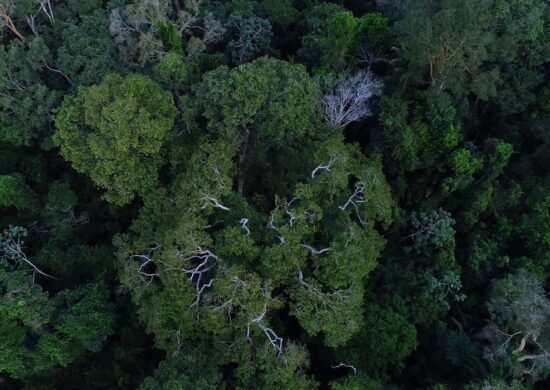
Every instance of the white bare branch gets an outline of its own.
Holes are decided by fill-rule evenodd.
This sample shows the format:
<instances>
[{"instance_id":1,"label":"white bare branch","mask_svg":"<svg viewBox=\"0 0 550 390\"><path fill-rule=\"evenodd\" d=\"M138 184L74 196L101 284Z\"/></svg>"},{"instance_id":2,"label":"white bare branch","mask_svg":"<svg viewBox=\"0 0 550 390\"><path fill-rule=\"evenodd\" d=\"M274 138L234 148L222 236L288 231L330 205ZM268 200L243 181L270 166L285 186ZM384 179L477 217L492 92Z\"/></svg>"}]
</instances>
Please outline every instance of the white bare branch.
<instances>
[{"instance_id":1,"label":"white bare branch","mask_svg":"<svg viewBox=\"0 0 550 390\"><path fill-rule=\"evenodd\" d=\"M130 255L129 259L138 259L141 263L137 271L140 278L146 281L146 286L148 286L153 282L154 278L159 276L158 274L153 272L147 271L148 266L155 263L160 261L155 261L152 257L153 252L154 252L160 248L158 244L148 250L146 254L136 254Z\"/></svg>"},{"instance_id":2,"label":"white bare branch","mask_svg":"<svg viewBox=\"0 0 550 390\"><path fill-rule=\"evenodd\" d=\"M345 211L349 205L352 205L355 209L357 217L362 225L366 225L368 222L364 221L359 211L357 203L365 203L366 201L364 193L365 185L364 183L358 183L355 188L354 192L348 199L345 204L338 207L343 211Z\"/></svg>"},{"instance_id":3,"label":"white bare branch","mask_svg":"<svg viewBox=\"0 0 550 390\"><path fill-rule=\"evenodd\" d=\"M26 234L26 230L21 228L12 228L5 231L0 242L0 259L4 258L9 261L16 262L21 261L31 267L33 271L33 284L35 280L35 277L37 273L43 276L57 280L59 279L46 273L28 259L24 251L24 241L20 238Z\"/></svg>"},{"instance_id":4,"label":"white bare branch","mask_svg":"<svg viewBox=\"0 0 550 390\"><path fill-rule=\"evenodd\" d=\"M221 258L213 253L209 250L203 250L200 246L198 249L189 254L181 253L180 256L185 265L179 270L188 275L189 280L195 287L196 297L189 307L190 309L199 305L202 295L207 288L211 287L214 280L212 277L208 282L203 282L203 278L207 276L208 272L212 270L221 263Z\"/></svg>"},{"instance_id":5,"label":"white bare branch","mask_svg":"<svg viewBox=\"0 0 550 390\"><path fill-rule=\"evenodd\" d=\"M371 115L369 102L372 97L381 93L382 87L382 82L369 71L360 71L354 75L346 77L339 81L331 92L324 95L321 99L321 108L324 118L333 128L342 129L352 122L360 120Z\"/></svg>"},{"instance_id":6,"label":"white bare branch","mask_svg":"<svg viewBox=\"0 0 550 390\"><path fill-rule=\"evenodd\" d=\"M40 8L52 23L54 22L54 17L51 5L50 0L38 0L38 2L40 6Z\"/></svg>"},{"instance_id":7,"label":"white bare branch","mask_svg":"<svg viewBox=\"0 0 550 390\"><path fill-rule=\"evenodd\" d=\"M278 353L281 354L283 349L283 345L284 339L278 336L272 328L268 327L263 324L263 320L267 312L267 308L265 304L263 310L256 318L249 321L247 325L247 330L246 337L251 341L250 333L252 324L256 324L263 332L267 338L269 342Z\"/></svg>"},{"instance_id":8,"label":"white bare branch","mask_svg":"<svg viewBox=\"0 0 550 390\"><path fill-rule=\"evenodd\" d=\"M343 367L352 369L355 375L357 373L357 369L353 365L349 365L342 362L337 365L334 365L330 367L334 369L335 369Z\"/></svg>"},{"instance_id":9,"label":"white bare branch","mask_svg":"<svg viewBox=\"0 0 550 390\"><path fill-rule=\"evenodd\" d=\"M223 210L226 211L230 211L230 208L227 207L223 205L220 201L213 197L205 194L200 200L204 200L208 203L201 208L205 208L209 205L213 206L214 208L218 208Z\"/></svg>"},{"instance_id":10,"label":"white bare branch","mask_svg":"<svg viewBox=\"0 0 550 390\"><path fill-rule=\"evenodd\" d=\"M314 179L317 173L321 172L330 171L330 169L337 160L338 162L338 157L336 157L332 156L327 164L321 164L314 169L311 173L311 179Z\"/></svg>"},{"instance_id":11,"label":"white bare branch","mask_svg":"<svg viewBox=\"0 0 550 390\"><path fill-rule=\"evenodd\" d=\"M247 224L248 224L249 221L248 218L243 218L238 222L240 223L242 228L243 228L245 232L245 236L247 237L249 236L251 232Z\"/></svg>"},{"instance_id":12,"label":"white bare branch","mask_svg":"<svg viewBox=\"0 0 550 390\"><path fill-rule=\"evenodd\" d=\"M330 251L332 249L328 248L324 248L319 250L310 245L306 244L301 244L301 247L308 249L313 256L319 255Z\"/></svg>"}]
</instances>

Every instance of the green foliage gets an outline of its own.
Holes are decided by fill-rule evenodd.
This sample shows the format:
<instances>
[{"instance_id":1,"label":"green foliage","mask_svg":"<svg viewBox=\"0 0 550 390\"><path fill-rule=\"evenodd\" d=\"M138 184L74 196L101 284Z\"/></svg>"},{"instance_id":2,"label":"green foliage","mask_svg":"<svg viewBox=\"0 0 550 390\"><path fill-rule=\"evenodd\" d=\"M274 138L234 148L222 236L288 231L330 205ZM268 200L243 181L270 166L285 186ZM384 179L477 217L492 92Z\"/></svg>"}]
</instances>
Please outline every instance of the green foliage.
<instances>
[{"instance_id":1,"label":"green foliage","mask_svg":"<svg viewBox=\"0 0 550 390\"><path fill-rule=\"evenodd\" d=\"M433 245L439 248L445 246L450 242L454 242L454 231L452 227L455 223L450 214L442 209L434 210L428 213L420 213L412 212L410 218L412 227L416 230L415 231L412 236L416 247L420 248L427 245Z\"/></svg>"},{"instance_id":2,"label":"green foliage","mask_svg":"<svg viewBox=\"0 0 550 390\"><path fill-rule=\"evenodd\" d=\"M269 20L284 27L286 27L297 20L299 13L292 3L292 0L261 0L260 3L264 8L268 16Z\"/></svg>"},{"instance_id":3,"label":"green foliage","mask_svg":"<svg viewBox=\"0 0 550 390\"><path fill-rule=\"evenodd\" d=\"M7 272L0 268L0 290L2 297L2 305L0 305L0 332L3 336L0 345L0 372L6 372L15 378L27 378L45 371L51 370L58 366L66 366L77 359L82 358L89 351L98 351L111 330L113 318L110 305L107 301L105 286L99 284L85 286L74 291L65 290L51 298L22 271Z\"/></svg>"},{"instance_id":4,"label":"green foliage","mask_svg":"<svg viewBox=\"0 0 550 390\"><path fill-rule=\"evenodd\" d=\"M0 206L6 207L13 206L19 209L26 209L34 207L34 199L32 192L25 184L23 178L19 175L0 175Z\"/></svg>"},{"instance_id":5,"label":"green foliage","mask_svg":"<svg viewBox=\"0 0 550 390\"><path fill-rule=\"evenodd\" d=\"M469 75L476 77L486 77L492 72L479 73L478 70L484 61L489 58L488 47L492 39L489 29L490 21L490 11L487 3L470 0L464 0L459 3L451 0L436 2L430 0L408 1L404 18L398 23L397 28L402 34L403 55L414 69L414 73L424 76L432 86L441 90L449 90L459 95L469 91ZM496 93L493 89L492 96Z\"/></svg>"},{"instance_id":6,"label":"green foliage","mask_svg":"<svg viewBox=\"0 0 550 390\"><path fill-rule=\"evenodd\" d=\"M23 44L14 41L6 46L0 46L0 98L0 122L3 126L0 130L0 141L8 142L18 146L31 144L35 140L39 142L49 133L48 126L51 120L51 112L58 99L58 92L49 89L41 79L42 68L45 60L44 54L39 52L38 45L34 44L38 39L31 42L27 48Z\"/></svg>"},{"instance_id":7,"label":"green foliage","mask_svg":"<svg viewBox=\"0 0 550 390\"><path fill-rule=\"evenodd\" d=\"M116 71L118 67L115 44L108 32L108 15L103 11L98 10L91 14L84 17L80 25L71 25L62 31L62 36L63 44L58 50L57 64L62 71L77 85L87 86L98 83L109 73Z\"/></svg>"},{"instance_id":8,"label":"green foliage","mask_svg":"<svg viewBox=\"0 0 550 390\"><path fill-rule=\"evenodd\" d=\"M378 390L382 387L381 383L375 380L364 374L360 374L356 375L350 375L341 380L335 381L331 384L331 390Z\"/></svg>"},{"instance_id":9,"label":"green foliage","mask_svg":"<svg viewBox=\"0 0 550 390\"><path fill-rule=\"evenodd\" d=\"M268 20L256 17L244 18L240 16L232 16L228 22L228 26L236 38L228 43L227 49L230 53L233 63L239 65L252 60L269 51L269 47L272 34L271 30L271 26Z\"/></svg>"},{"instance_id":10,"label":"green foliage","mask_svg":"<svg viewBox=\"0 0 550 390\"><path fill-rule=\"evenodd\" d=\"M164 46L170 51L172 51L181 55L183 52L182 44L182 40L177 30L177 26L172 22L168 20L160 20L156 22L157 35L162 41Z\"/></svg>"},{"instance_id":11,"label":"green foliage","mask_svg":"<svg viewBox=\"0 0 550 390\"><path fill-rule=\"evenodd\" d=\"M388 304L380 305L367 302L364 315L365 323L360 333L355 336L350 346L338 353L339 358L359 369L363 369L368 372L384 372L389 368L398 371L404 367L404 360L416 348L416 328L407 320L406 309L401 301L395 305Z\"/></svg>"},{"instance_id":12,"label":"green foliage","mask_svg":"<svg viewBox=\"0 0 550 390\"><path fill-rule=\"evenodd\" d=\"M165 145L173 136L171 132L176 112L171 96L160 89L158 85L146 77L134 75L123 78L117 75L108 75L100 85L80 89L76 97L67 96L56 116L56 132L53 140L61 149L61 154L79 171L88 174L97 185L107 190L105 197L111 202L121 205L130 202L136 194L143 194L155 185L158 170L165 160L162 155Z\"/></svg>"},{"instance_id":13,"label":"green foliage","mask_svg":"<svg viewBox=\"0 0 550 390\"><path fill-rule=\"evenodd\" d=\"M264 57L253 62L231 70L226 67L221 67L207 74L199 88L198 96L203 107L203 112L208 122L208 130L215 132L219 132L221 136L229 141L242 142L248 125L262 136L270 138L271 142L279 143L284 139L295 136L303 137L310 127L310 123L315 112L315 103L316 87L307 74L303 66L289 64L283 61Z\"/></svg>"},{"instance_id":14,"label":"green foliage","mask_svg":"<svg viewBox=\"0 0 550 390\"><path fill-rule=\"evenodd\" d=\"M549 14L546 0L408 0L404 1L240 0L0 0L0 388L195 389L523 389L546 388L550 373L547 287L550 275L550 166ZM353 83L366 74L377 83ZM368 112L368 118L353 121L354 113Z\"/></svg>"},{"instance_id":15,"label":"green foliage","mask_svg":"<svg viewBox=\"0 0 550 390\"><path fill-rule=\"evenodd\" d=\"M344 8L335 4L327 3L323 3L310 10L306 17L309 33L303 37L302 47L298 53L301 59L311 67L329 71L342 71L347 61L347 57L355 54L356 46L356 40L365 28L368 23L373 21L368 18L363 19L354 17L352 13Z\"/></svg>"}]
</instances>

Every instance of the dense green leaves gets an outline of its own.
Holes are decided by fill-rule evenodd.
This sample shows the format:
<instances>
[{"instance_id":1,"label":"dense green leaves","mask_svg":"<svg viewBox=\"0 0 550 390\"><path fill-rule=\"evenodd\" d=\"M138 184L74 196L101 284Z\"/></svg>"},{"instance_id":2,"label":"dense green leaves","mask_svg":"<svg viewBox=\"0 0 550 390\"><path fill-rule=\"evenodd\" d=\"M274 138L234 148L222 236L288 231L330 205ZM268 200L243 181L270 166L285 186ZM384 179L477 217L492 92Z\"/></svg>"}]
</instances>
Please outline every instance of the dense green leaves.
<instances>
[{"instance_id":1,"label":"dense green leaves","mask_svg":"<svg viewBox=\"0 0 550 390\"><path fill-rule=\"evenodd\" d=\"M61 153L79 171L88 173L97 185L107 190L106 198L116 204L124 204L132 200L136 194L143 194L155 185L158 170L164 161L163 152L165 144L173 137L172 128L176 113L171 96L148 78L137 75L131 75L125 78L115 75L110 75L99 85L80 89L76 97L67 96L56 117L57 131L54 136L54 141L61 149Z\"/></svg>"}]
</instances>

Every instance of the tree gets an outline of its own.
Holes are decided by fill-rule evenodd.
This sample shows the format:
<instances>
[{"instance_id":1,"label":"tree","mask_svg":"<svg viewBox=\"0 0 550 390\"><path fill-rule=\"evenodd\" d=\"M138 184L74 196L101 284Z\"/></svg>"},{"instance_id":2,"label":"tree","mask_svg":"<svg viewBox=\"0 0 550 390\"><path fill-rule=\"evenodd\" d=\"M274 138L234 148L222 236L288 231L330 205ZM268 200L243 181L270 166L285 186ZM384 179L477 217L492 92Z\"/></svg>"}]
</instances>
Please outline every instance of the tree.
<instances>
[{"instance_id":1,"label":"tree","mask_svg":"<svg viewBox=\"0 0 550 390\"><path fill-rule=\"evenodd\" d=\"M52 298L24 271L17 270L9 271L0 263L0 294L2 301L0 308L0 372L7 373L14 378L25 379L49 371L60 366L65 367L70 363L85 356L88 351L98 351L111 330L113 319L112 307L108 300L108 292L101 283L82 286L75 290L63 290Z\"/></svg>"},{"instance_id":2,"label":"tree","mask_svg":"<svg viewBox=\"0 0 550 390\"><path fill-rule=\"evenodd\" d=\"M550 334L548 325L550 316L550 302L546 296L542 283L535 275L522 271L495 281L492 286L491 296L486 306L491 316L492 322L484 331L490 344L486 351L486 357L495 364L501 362L511 369L511 374L515 376L528 375L535 379L540 376L547 375L550 364L550 355L549 350Z\"/></svg>"},{"instance_id":3,"label":"tree","mask_svg":"<svg viewBox=\"0 0 550 390\"><path fill-rule=\"evenodd\" d=\"M426 78L428 84L440 90L449 90L458 95L467 93L471 90L472 80L481 77L493 78L493 83L499 72L489 71L481 72L480 67L488 58L488 46L494 38L489 29L491 21L489 8L486 3L470 0L462 0L458 2L450 0L439 1L423 0L407 2L404 8L405 12L403 19L396 24L396 28L401 34L404 57L409 61L410 66L415 74ZM491 94L495 95L494 86Z\"/></svg>"},{"instance_id":4,"label":"tree","mask_svg":"<svg viewBox=\"0 0 550 390\"><path fill-rule=\"evenodd\" d=\"M346 66L348 56L356 54L357 44L357 39L365 27L365 19L354 17L353 13L338 5L325 2L314 7L310 10L306 17L309 33L303 37L302 46L298 53L299 57L313 69L318 69L323 72L330 71L341 72Z\"/></svg>"},{"instance_id":5,"label":"tree","mask_svg":"<svg viewBox=\"0 0 550 390\"><path fill-rule=\"evenodd\" d=\"M38 40L34 40L26 47L18 42L13 42L8 46L0 46L0 121L2 125L0 132L0 140L17 145L29 145L35 141L40 142L49 135L48 126L51 122L52 108L57 104L59 93L48 88L41 78L45 61L45 55L42 51L43 47Z\"/></svg>"},{"instance_id":6,"label":"tree","mask_svg":"<svg viewBox=\"0 0 550 390\"><path fill-rule=\"evenodd\" d=\"M419 215L415 212L411 213L410 218L411 224L415 231L410 237L414 240L414 245L419 248L430 244L436 247L442 247L454 240L454 231L452 227L455 223L450 214L442 209L434 210L428 213L420 213Z\"/></svg>"},{"instance_id":7,"label":"tree","mask_svg":"<svg viewBox=\"0 0 550 390\"><path fill-rule=\"evenodd\" d=\"M295 21L298 17L299 13L293 5L291 0L261 0L260 3L265 10L268 16L269 20L283 27L287 27L287 26Z\"/></svg>"},{"instance_id":8,"label":"tree","mask_svg":"<svg viewBox=\"0 0 550 390\"><path fill-rule=\"evenodd\" d=\"M205 75L197 94L202 112L208 123L207 130L221 137L240 149L238 160L240 172L238 182L238 192L244 193L247 179L250 173L250 167L261 162L261 157L268 155L269 149L279 150L293 146L310 136L316 137L313 133L316 127L314 116L316 109L315 97L317 93L316 86L307 74L303 66L290 64L283 61L264 57L234 69L221 67ZM265 169L273 170L266 165Z\"/></svg>"},{"instance_id":9,"label":"tree","mask_svg":"<svg viewBox=\"0 0 550 390\"><path fill-rule=\"evenodd\" d=\"M228 29L234 33L235 39L229 42L227 48L231 54L232 62L238 65L248 62L257 57L266 53L269 49L272 32L271 31L271 26L268 20L256 17L246 18L239 16L232 16L227 24Z\"/></svg>"},{"instance_id":10,"label":"tree","mask_svg":"<svg viewBox=\"0 0 550 390\"><path fill-rule=\"evenodd\" d=\"M171 132L176 113L172 98L169 93L162 91L159 86L146 77L138 75L130 75L124 78L114 74L106 77L100 85L80 89L76 97L67 96L57 114L55 120L57 130L53 138L56 145L60 147L62 156L70 161L76 170L88 174L97 185L107 190L104 198L116 204L121 205L128 203L137 195L141 195L155 185L158 170L165 161L163 153L166 143L174 136Z\"/></svg>"},{"instance_id":11,"label":"tree","mask_svg":"<svg viewBox=\"0 0 550 390\"><path fill-rule=\"evenodd\" d=\"M60 69L66 74L78 85L86 86L98 83L109 73L116 71L118 67L118 61L115 43L107 30L108 24L108 16L103 10L97 10L91 14L84 16L80 25L70 25L62 31L63 44L58 50L58 56L57 63Z\"/></svg>"},{"instance_id":12,"label":"tree","mask_svg":"<svg viewBox=\"0 0 550 390\"><path fill-rule=\"evenodd\" d=\"M402 302L395 301L395 305L391 303L381 305L369 302L366 305L364 316L365 322L361 330L352 340L349 347L345 347L337 351L337 358L361 371L368 372L384 372L389 369L398 371L404 367L404 360L416 348L416 330L413 324L408 321L406 310Z\"/></svg>"},{"instance_id":13,"label":"tree","mask_svg":"<svg viewBox=\"0 0 550 390\"><path fill-rule=\"evenodd\" d=\"M8 207L13 206L19 209L33 209L35 200L32 191L25 184L23 178L19 175L0 175L0 206Z\"/></svg>"}]
</instances>

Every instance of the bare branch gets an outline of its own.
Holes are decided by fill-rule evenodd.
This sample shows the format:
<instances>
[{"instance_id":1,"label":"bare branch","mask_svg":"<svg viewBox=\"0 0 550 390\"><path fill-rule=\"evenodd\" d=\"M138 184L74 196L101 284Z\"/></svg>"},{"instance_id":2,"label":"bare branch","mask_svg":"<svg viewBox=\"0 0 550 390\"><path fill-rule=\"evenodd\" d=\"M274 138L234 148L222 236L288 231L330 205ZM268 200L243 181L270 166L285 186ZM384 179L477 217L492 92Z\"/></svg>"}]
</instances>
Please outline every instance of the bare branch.
<instances>
[{"instance_id":1,"label":"bare branch","mask_svg":"<svg viewBox=\"0 0 550 390\"><path fill-rule=\"evenodd\" d=\"M150 285L154 279L154 278L159 276L157 273L149 272L146 270L149 265L156 262L152 257L153 252L154 252L160 248L158 244L148 250L146 254L140 254L130 255L129 259L140 259L141 263L137 271L139 276L145 281L147 279L146 287Z\"/></svg>"},{"instance_id":2,"label":"bare branch","mask_svg":"<svg viewBox=\"0 0 550 390\"><path fill-rule=\"evenodd\" d=\"M343 211L345 211L349 205L352 205L355 209L357 217L362 225L366 225L367 223L361 216L357 203L365 203L366 201L364 194L365 184L363 183L358 183L355 188L354 192L348 199L345 204L338 207Z\"/></svg>"},{"instance_id":3,"label":"bare branch","mask_svg":"<svg viewBox=\"0 0 550 390\"><path fill-rule=\"evenodd\" d=\"M50 0L38 0L38 2L42 11L43 11L50 21L52 23L54 22L54 18L53 11L51 5Z\"/></svg>"},{"instance_id":4,"label":"bare branch","mask_svg":"<svg viewBox=\"0 0 550 390\"><path fill-rule=\"evenodd\" d=\"M327 252L331 250L330 248L325 248L318 250L315 248L307 244L303 244L300 246L309 250L313 256L319 255Z\"/></svg>"},{"instance_id":5,"label":"bare branch","mask_svg":"<svg viewBox=\"0 0 550 390\"><path fill-rule=\"evenodd\" d=\"M26 229L14 227L15 228L6 229L1 237L0 246L0 259L4 258L4 259L15 262L22 261L31 267L33 271L33 284L37 273L43 276L57 280L59 279L48 274L43 271L28 259L23 249L24 242L21 238L26 235Z\"/></svg>"},{"instance_id":6,"label":"bare branch","mask_svg":"<svg viewBox=\"0 0 550 390\"><path fill-rule=\"evenodd\" d=\"M245 235L247 238L250 234L251 233L249 228L247 225L249 221L247 218L243 218L238 222L242 225L241 226L245 231Z\"/></svg>"},{"instance_id":7,"label":"bare branch","mask_svg":"<svg viewBox=\"0 0 550 390\"><path fill-rule=\"evenodd\" d=\"M338 162L338 157L331 157L328 163L326 164L322 164L316 167L311 173L311 179L314 179L317 173L326 171L330 171L330 169L337 160Z\"/></svg>"},{"instance_id":8,"label":"bare branch","mask_svg":"<svg viewBox=\"0 0 550 390\"><path fill-rule=\"evenodd\" d=\"M355 375L357 373L357 369L352 365L349 365L341 362L337 365L333 366L330 367L334 369L335 369L343 367L352 369Z\"/></svg>"},{"instance_id":9,"label":"bare branch","mask_svg":"<svg viewBox=\"0 0 550 390\"><path fill-rule=\"evenodd\" d=\"M47 63L45 59L43 57L43 60L42 60L45 67L49 70L60 74L72 85L73 83L72 81L65 73L58 69L50 67Z\"/></svg>"},{"instance_id":10,"label":"bare branch","mask_svg":"<svg viewBox=\"0 0 550 390\"><path fill-rule=\"evenodd\" d=\"M180 254L185 266L178 270L188 275L189 280L195 287L196 293L196 297L189 307L190 310L193 306L198 308L203 292L208 288L211 287L214 280L212 277L208 282L203 282L203 279L207 274L210 271L220 264L221 258L213 253L209 250L204 250L199 246L197 250L188 255L184 253Z\"/></svg>"},{"instance_id":11,"label":"bare branch","mask_svg":"<svg viewBox=\"0 0 550 390\"><path fill-rule=\"evenodd\" d=\"M226 207L215 198L209 195L204 195L201 199L201 200L205 200L207 203L202 207L203 209L207 207L208 205L209 204L215 208L217 208L221 209L225 211L230 211L230 208Z\"/></svg>"},{"instance_id":12,"label":"bare branch","mask_svg":"<svg viewBox=\"0 0 550 390\"><path fill-rule=\"evenodd\" d=\"M31 30L35 36L35 37L39 37L39 34L36 26L35 21L34 15L27 15L26 18L27 23L31 29Z\"/></svg>"},{"instance_id":13,"label":"bare branch","mask_svg":"<svg viewBox=\"0 0 550 390\"><path fill-rule=\"evenodd\" d=\"M246 337L251 341L250 334L250 328L252 324L256 324L263 332L267 338L269 342L278 353L281 354L283 349L283 343L284 339L278 336L272 328L268 327L263 324L263 320L267 312L267 308L265 304L262 313L255 318L249 321L247 325L247 330Z\"/></svg>"},{"instance_id":14,"label":"bare branch","mask_svg":"<svg viewBox=\"0 0 550 390\"><path fill-rule=\"evenodd\" d=\"M10 16L4 9L0 9L0 17L3 21L7 28L8 27L12 32L12 33L16 35L22 42L26 42L26 39L20 34L12 20Z\"/></svg>"}]
</instances>

